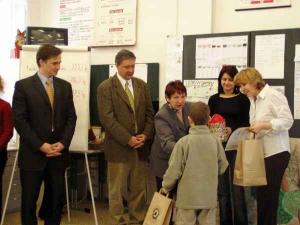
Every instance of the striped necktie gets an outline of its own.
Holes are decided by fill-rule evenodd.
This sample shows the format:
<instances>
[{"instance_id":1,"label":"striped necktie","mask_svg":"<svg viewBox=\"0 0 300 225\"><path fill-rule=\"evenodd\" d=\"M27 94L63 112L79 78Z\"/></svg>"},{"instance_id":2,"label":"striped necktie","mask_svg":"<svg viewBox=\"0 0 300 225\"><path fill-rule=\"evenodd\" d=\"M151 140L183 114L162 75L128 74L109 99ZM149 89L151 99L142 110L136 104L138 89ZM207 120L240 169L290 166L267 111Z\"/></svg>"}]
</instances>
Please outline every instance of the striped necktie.
<instances>
[{"instance_id":1,"label":"striped necktie","mask_svg":"<svg viewBox=\"0 0 300 225\"><path fill-rule=\"evenodd\" d=\"M126 81L125 86L125 91L128 97L130 105L133 111L135 111L134 101L134 97L133 97L132 93L129 88L129 84L128 81Z\"/></svg>"},{"instance_id":2,"label":"striped necktie","mask_svg":"<svg viewBox=\"0 0 300 225\"><path fill-rule=\"evenodd\" d=\"M128 81L126 81L125 86L125 91L128 97L130 105L134 113L134 117L135 117L135 112L134 99L133 95L129 88L129 84ZM135 121L135 130L136 134L138 130L137 128L137 125L136 118L134 118Z\"/></svg>"},{"instance_id":3,"label":"striped necktie","mask_svg":"<svg viewBox=\"0 0 300 225\"><path fill-rule=\"evenodd\" d=\"M52 110L53 110L54 96L54 91L52 86L52 82L49 78L46 82L46 89L47 95L48 95Z\"/></svg>"}]
</instances>

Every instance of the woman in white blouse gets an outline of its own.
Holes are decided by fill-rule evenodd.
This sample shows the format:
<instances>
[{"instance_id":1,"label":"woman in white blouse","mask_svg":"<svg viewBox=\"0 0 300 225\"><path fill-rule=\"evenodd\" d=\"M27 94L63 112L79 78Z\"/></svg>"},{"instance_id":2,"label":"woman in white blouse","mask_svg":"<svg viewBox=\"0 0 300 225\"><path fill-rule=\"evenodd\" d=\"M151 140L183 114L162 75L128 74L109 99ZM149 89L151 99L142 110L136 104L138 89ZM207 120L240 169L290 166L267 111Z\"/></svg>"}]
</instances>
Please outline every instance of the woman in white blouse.
<instances>
[{"instance_id":1,"label":"woman in white blouse","mask_svg":"<svg viewBox=\"0 0 300 225\"><path fill-rule=\"evenodd\" d=\"M264 145L264 151L267 182L267 186L261 186L257 187L257 199L258 225L277 225L277 217L278 199L282 177L287 166L290 158L289 136L288 131L291 127L293 123L293 119L286 97L282 94L265 83L260 73L254 68L248 68L239 72L234 78L234 82L241 87L241 91L249 97L250 101L250 125L249 130L257 134L257 138L262 138Z\"/></svg>"}]
</instances>

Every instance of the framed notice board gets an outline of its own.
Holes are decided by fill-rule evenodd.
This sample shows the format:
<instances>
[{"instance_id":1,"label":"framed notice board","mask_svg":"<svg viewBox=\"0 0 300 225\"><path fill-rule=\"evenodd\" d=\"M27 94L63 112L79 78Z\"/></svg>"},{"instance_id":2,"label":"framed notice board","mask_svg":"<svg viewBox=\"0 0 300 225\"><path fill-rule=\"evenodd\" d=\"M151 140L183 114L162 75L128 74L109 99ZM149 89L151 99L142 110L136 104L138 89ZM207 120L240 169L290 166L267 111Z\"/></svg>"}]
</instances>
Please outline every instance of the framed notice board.
<instances>
[{"instance_id":1,"label":"framed notice board","mask_svg":"<svg viewBox=\"0 0 300 225\"><path fill-rule=\"evenodd\" d=\"M284 92L289 104L291 111L294 116L294 102L295 80L294 73L295 75L295 46L300 43L300 28L295 29L268 30L258 31L226 33L207 34L199 35L189 35L183 36L183 54L182 77L183 80L198 80L205 79L199 76L199 69L196 67L199 66L199 54L196 54L200 47L196 45L199 43L199 39L206 39L223 38L243 36L245 35L248 37L247 48L247 66L256 67L255 63L256 53L256 42L258 36L269 35L284 35L284 49L283 76L276 79L269 79L262 73L263 77L270 86L284 86ZM300 137L300 120L295 119L292 127L290 130L290 137ZM207 77L207 79L216 80L218 73L216 72L214 77ZM207 55L207 57L212 57L211 55ZM234 62L229 64L235 64ZM244 68L238 68L239 70ZM213 65L208 65L209 67ZM261 73L260 69L258 69Z\"/></svg>"}]
</instances>

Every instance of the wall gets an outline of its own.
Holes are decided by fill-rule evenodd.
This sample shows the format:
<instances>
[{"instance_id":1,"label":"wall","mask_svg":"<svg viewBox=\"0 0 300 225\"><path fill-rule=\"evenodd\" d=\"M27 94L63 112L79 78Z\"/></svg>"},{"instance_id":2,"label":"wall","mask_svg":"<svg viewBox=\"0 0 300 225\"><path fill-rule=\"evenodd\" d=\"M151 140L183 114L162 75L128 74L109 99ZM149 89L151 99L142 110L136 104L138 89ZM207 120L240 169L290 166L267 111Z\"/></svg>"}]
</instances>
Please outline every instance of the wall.
<instances>
[{"instance_id":1,"label":"wall","mask_svg":"<svg viewBox=\"0 0 300 225\"><path fill-rule=\"evenodd\" d=\"M277 29L294 28L300 28L300 1L296 0L291 0L292 6L293 7L283 8L265 9L255 10L239 11L235 11L235 2L239 0L214 0L213 11L213 33L232 32L244 31L265 30Z\"/></svg>"},{"instance_id":2,"label":"wall","mask_svg":"<svg viewBox=\"0 0 300 225\"><path fill-rule=\"evenodd\" d=\"M274 29L295 28L300 27L300 1L292 0L292 7L287 8L265 9L261 10L235 11L236 0L163 0L138 0L137 25L137 44L128 48L135 52L137 56L137 62L143 63L152 62L158 62L160 65L160 83L164 85L166 35L179 35L230 32L262 30ZM58 8L59 0L43 0L43 4L38 0L28 0L31 26L58 26ZM113 63L115 54L121 48L117 47L100 47L92 50L92 64L108 64ZM164 100L164 87L160 87L160 99Z\"/></svg>"},{"instance_id":3,"label":"wall","mask_svg":"<svg viewBox=\"0 0 300 225\"><path fill-rule=\"evenodd\" d=\"M160 83L164 83L166 42L166 35L172 35L195 34L211 33L211 19L212 1L210 0L151 0L138 0L137 19L137 42L135 46L125 47L136 53L138 63L143 63L158 62L160 65ZM29 11L31 15L29 25L32 26L58 26L58 10L59 0L44 0L42 5L40 0L28 0ZM123 47L100 47L92 49L91 64L110 64L114 63L114 57L117 51ZM160 98L164 103L164 87L160 87Z\"/></svg>"}]
</instances>

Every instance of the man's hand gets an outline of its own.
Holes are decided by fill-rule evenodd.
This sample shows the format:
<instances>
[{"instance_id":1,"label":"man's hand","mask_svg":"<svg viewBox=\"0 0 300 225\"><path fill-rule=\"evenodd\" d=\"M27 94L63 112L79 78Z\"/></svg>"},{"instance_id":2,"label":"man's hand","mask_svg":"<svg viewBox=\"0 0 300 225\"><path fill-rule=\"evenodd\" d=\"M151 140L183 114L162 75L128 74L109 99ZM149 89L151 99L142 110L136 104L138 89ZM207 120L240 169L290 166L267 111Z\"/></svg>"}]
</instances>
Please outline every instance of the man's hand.
<instances>
[{"instance_id":1,"label":"man's hand","mask_svg":"<svg viewBox=\"0 0 300 225\"><path fill-rule=\"evenodd\" d=\"M144 144L147 138L148 137L144 134L138 134L140 135L136 135L136 138L139 142L140 143L132 148L136 149L141 148Z\"/></svg>"},{"instance_id":2,"label":"man's hand","mask_svg":"<svg viewBox=\"0 0 300 225\"><path fill-rule=\"evenodd\" d=\"M145 142L147 138L148 137L144 134L140 134L136 135L136 138L140 141Z\"/></svg>"},{"instance_id":3,"label":"man's hand","mask_svg":"<svg viewBox=\"0 0 300 225\"><path fill-rule=\"evenodd\" d=\"M60 142L56 142L58 143L55 143L51 145L52 151L52 152L45 155L48 157L52 157L59 156L61 155L61 151L64 149L64 145Z\"/></svg>"},{"instance_id":4,"label":"man's hand","mask_svg":"<svg viewBox=\"0 0 300 225\"><path fill-rule=\"evenodd\" d=\"M136 149L142 147L144 144L144 142L146 136L144 135L145 137L142 137L139 135L135 136L133 136L129 139L128 144L131 148Z\"/></svg>"},{"instance_id":5,"label":"man's hand","mask_svg":"<svg viewBox=\"0 0 300 225\"><path fill-rule=\"evenodd\" d=\"M141 142L139 141L138 140L135 136L133 136L129 139L128 144L129 146L133 148Z\"/></svg>"},{"instance_id":6,"label":"man's hand","mask_svg":"<svg viewBox=\"0 0 300 225\"><path fill-rule=\"evenodd\" d=\"M44 143L40 148L41 151L46 154L46 157L53 157L61 155L61 153L54 150L52 145L48 143Z\"/></svg>"},{"instance_id":7,"label":"man's hand","mask_svg":"<svg viewBox=\"0 0 300 225\"><path fill-rule=\"evenodd\" d=\"M46 154L51 153L53 151L52 148L51 144L47 143L44 143L40 148L41 151Z\"/></svg>"},{"instance_id":8,"label":"man's hand","mask_svg":"<svg viewBox=\"0 0 300 225\"><path fill-rule=\"evenodd\" d=\"M60 142L57 142L57 143L52 144L52 150L53 148L56 152L60 152L64 149L64 145Z\"/></svg>"}]
</instances>

